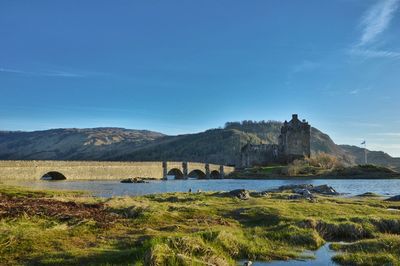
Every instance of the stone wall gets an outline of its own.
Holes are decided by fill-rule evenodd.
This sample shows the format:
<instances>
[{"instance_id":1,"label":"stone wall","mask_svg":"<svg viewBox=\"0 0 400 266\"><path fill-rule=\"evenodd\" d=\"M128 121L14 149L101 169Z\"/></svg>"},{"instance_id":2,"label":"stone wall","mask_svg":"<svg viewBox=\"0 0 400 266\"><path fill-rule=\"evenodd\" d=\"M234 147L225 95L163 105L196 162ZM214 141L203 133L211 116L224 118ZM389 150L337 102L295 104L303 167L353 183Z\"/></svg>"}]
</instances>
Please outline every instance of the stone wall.
<instances>
[{"instance_id":1,"label":"stone wall","mask_svg":"<svg viewBox=\"0 0 400 266\"><path fill-rule=\"evenodd\" d=\"M258 166L264 166L270 163L279 163L279 145L275 145L265 144L257 145L248 144L242 148L241 153L241 167L245 168L249 167Z\"/></svg>"},{"instance_id":2,"label":"stone wall","mask_svg":"<svg viewBox=\"0 0 400 266\"><path fill-rule=\"evenodd\" d=\"M82 161L0 161L0 180L40 180L46 173L53 172L58 172L65 176L67 180L119 180L131 177L153 178L160 179L164 178L165 174L163 166L165 162L106 162ZM182 162L166 162L169 167L180 167L182 170ZM224 167L226 173L230 173L234 171L233 167ZM199 163L197 166L204 170L206 165ZM214 169L222 166L217 165L210 165Z\"/></svg>"}]
</instances>

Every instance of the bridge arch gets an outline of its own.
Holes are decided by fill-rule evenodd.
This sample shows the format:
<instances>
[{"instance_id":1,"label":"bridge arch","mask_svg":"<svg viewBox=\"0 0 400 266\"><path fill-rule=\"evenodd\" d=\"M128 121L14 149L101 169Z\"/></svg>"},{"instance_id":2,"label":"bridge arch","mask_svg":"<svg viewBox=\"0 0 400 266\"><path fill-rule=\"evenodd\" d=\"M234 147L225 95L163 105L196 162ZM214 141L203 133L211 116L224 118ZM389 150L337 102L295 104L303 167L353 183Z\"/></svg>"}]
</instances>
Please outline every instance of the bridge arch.
<instances>
[{"instance_id":1,"label":"bridge arch","mask_svg":"<svg viewBox=\"0 0 400 266\"><path fill-rule=\"evenodd\" d=\"M188 177L193 178L201 179L205 179L206 177L206 172L205 174L202 170L196 169L194 170L192 170L188 175Z\"/></svg>"},{"instance_id":2,"label":"bridge arch","mask_svg":"<svg viewBox=\"0 0 400 266\"><path fill-rule=\"evenodd\" d=\"M210 172L210 178L214 179L218 179L221 178L221 175L219 171L215 170L214 170Z\"/></svg>"},{"instance_id":3,"label":"bridge arch","mask_svg":"<svg viewBox=\"0 0 400 266\"><path fill-rule=\"evenodd\" d=\"M42 175L40 179L43 180L66 180L66 179L65 175L57 171L49 171Z\"/></svg>"},{"instance_id":4,"label":"bridge arch","mask_svg":"<svg viewBox=\"0 0 400 266\"><path fill-rule=\"evenodd\" d=\"M180 169L176 168L173 168L168 171L167 176L174 176L174 179L184 179L184 175L182 171Z\"/></svg>"}]
</instances>

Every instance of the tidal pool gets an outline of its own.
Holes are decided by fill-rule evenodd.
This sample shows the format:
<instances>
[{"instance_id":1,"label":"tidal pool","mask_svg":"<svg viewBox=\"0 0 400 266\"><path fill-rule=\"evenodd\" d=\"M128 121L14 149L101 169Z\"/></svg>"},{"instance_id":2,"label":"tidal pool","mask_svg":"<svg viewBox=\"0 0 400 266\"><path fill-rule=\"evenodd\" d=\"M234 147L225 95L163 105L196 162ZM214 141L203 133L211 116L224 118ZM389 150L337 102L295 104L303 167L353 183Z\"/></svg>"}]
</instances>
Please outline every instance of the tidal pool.
<instances>
[{"instance_id":1,"label":"tidal pool","mask_svg":"<svg viewBox=\"0 0 400 266\"><path fill-rule=\"evenodd\" d=\"M253 262L252 266L297 266L301 265L314 266L322 266L339 265L332 261L332 257L337 253L329 248L330 243L327 243L315 251L307 251L302 254L308 257L311 256L316 259L293 260L283 261L279 261L261 262L257 261ZM244 265L244 261L240 261L237 265Z\"/></svg>"}]
</instances>

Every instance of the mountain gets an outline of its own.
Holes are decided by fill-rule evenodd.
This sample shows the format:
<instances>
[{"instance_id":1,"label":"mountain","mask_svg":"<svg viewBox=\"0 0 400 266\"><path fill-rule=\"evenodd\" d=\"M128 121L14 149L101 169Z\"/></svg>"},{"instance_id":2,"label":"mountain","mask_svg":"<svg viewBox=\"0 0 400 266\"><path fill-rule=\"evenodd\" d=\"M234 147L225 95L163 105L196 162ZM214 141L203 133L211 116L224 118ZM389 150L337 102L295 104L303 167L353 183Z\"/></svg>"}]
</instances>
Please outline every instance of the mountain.
<instances>
[{"instance_id":1,"label":"mountain","mask_svg":"<svg viewBox=\"0 0 400 266\"><path fill-rule=\"evenodd\" d=\"M380 151L373 151L367 150L367 157L368 163L385 166L399 171L400 169L400 158L394 158L387 154L387 153ZM344 145L339 145L340 148L345 151L348 155L353 156L355 164L361 164L365 163L365 150L362 148L356 146Z\"/></svg>"},{"instance_id":2,"label":"mountain","mask_svg":"<svg viewBox=\"0 0 400 266\"><path fill-rule=\"evenodd\" d=\"M244 122L227 122L224 128L212 129L200 133L168 136L161 133L144 130L134 130L119 128L67 129L56 129L30 132L0 131L0 159L45 160L116 160L127 161L132 160L143 161L160 160L197 161L214 163L219 164L234 165L238 163L241 147L248 143L259 144L277 144L282 123L277 121L243 121ZM312 153L323 152L336 156L343 162L349 165L364 162L364 150L355 146L341 145L335 144L329 136L315 128L311 128L311 147ZM400 158L394 158L383 152L369 151L369 162L400 170Z\"/></svg>"},{"instance_id":3,"label":"mountain","mask_svg":"<svg viewBox=\"0 0 400 266\"><path fill-rule=\"evenodd\" d=\"M235 122L227 123L223 129L214 129L195 134L189 134L166 138L156 141L156 145L151 145L121 156L112 158L119 160L154 160L201 161L210 162L218 164L237 165L240 158L240 151L243 146L248 143L257 144L277 144L282 123L275 121L263 121L259 122L247 121L240 122ZM311 129L311 146L312 152L324 152L335 155L348 164L353 164L354 159L350 156L331 140L329 136L314 128Z\"/></svg>"},{"instance_id":4,"label":"mountain","mask_svg":"<svg viewBox=\"0 0 400 266\"><path fill-rule=\"evenodd\" d=\"M102 160L107 157L114 156L126 153L144 146L160 138L166 137L160 133L144 130L130 130L119 128L74 129L57 129L29 132L20 132L0 131L0 159L16 159L29 160L33 159L42 160Z\"/></svg>"},{"instance_id":5,"label":"mountain","mask_svg":"<svg viewBox=\"0 0 400 266\"><path fill-rule=\"evenodd\" d=\"M248 134L236 130L214 129L200 133L183 135L161 139L150 145L136 151L124 155L111 158L111 159L122 160L159 160L182 161L192 161L207 162L221 164L232 165L236 164L237 158L238 155L242 146L249 142L258 142L260 141L258 137L252 134Z\"/></svg>"}]
</instances>

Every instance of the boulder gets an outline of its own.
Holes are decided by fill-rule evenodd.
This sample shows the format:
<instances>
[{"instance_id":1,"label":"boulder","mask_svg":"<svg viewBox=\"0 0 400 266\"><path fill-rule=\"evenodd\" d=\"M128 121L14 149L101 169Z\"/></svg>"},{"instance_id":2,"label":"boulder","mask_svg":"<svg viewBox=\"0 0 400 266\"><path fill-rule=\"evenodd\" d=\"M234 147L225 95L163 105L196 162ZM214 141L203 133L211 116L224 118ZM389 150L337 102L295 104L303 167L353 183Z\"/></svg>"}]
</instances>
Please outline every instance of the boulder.
<instances>
[{"instance_id":1,"label":"boulder","mask_svg":"<svg viewBox=\"0 0 400 266\"><path fill-rule=\"evenodd\" d=\"M396 196L391 197L385 200L388 201L400 201L400 195L396 195Z\"/></svg>"},{"instance_id":2,"label":"boulder","mask_svg":"<svg viewBox=\"0 0 400 266\"><path fill-rule=\"evenodd\" d=\"M281 191L279 192L290 190L296 193L295 191L304 190L308 190L311 192L319 193L324 194L338 194L333 188L325 184L325 185L314 186L311 184L298 184L294 185L289 185L281 186L277 189L273 191Z\"/></svg>"},{"instance_id":3,"label":"boulder","mask_svg":"<svg viewBox=\"0 0 400 266\"><path fill-rule=\"evenodd\" d=\"M330 186L326 185L322 185L314 187L309 191L316 193L327 195L339 195L339 193L334 189Z\"/></svg>"},{"instance_id":4,"label":"boulder","mask_svg":"<svg viewBox=\"0 0 400 266\"><path fill-rule=\"evenodd\" d=\"M371 192L365 192L365 193L357 195L357 197L381 197L381 195Z\"/></svg>"},{"instance_id":5,"label":"boulder","mask_svg":"<svg viewBox=\"0 0 400 266\"><path fill-rule=\"evenodd\" d=\"M120 181L122 183L134 183L132 178L127 178Z\"/></svg>"},{"instance_id":6,"label":"boulder","mask_svg":"<svg viewBox=\"0 0 400 266\"><path fill-rule=\"evenodd\" d=\"M288 198L290 200L294 200L303 199L311 201L315 200L313 199L315 198L311 195L312 196L306 196L299 194L291 194L293 195L289 195Z\"/></svg>"},{"instance_id":7,"label":"boulder","mask_svg":"<svg viewBox=\"0 0 400 266\"><path fill-rule=\"evenodd\" d=\"M294 191L294 192L301 195L306 198L312 198L314 197L311 192L307 189L297 189L295 190Z\"/></svg>"},{"instance_id":8,"label":"boulder","mask_svg":"<svg viewBox=\"0 0 400 266\"><path fill-rule=\"evenodd\" d=\"M304 193L309 194L314 193L328 195L339 195L339 193L334 189L330 186L326 185L313 186L312 184L298 184L294 185L289 185L281 186L276 189L269 190L268 192L279 192L290 191L294 193L301 194L301 195Z\"/></svg>"},{"instance_id":9,"label":"boulder","mask_svg":"<svg viewBox=\"0 0 400 266\"><path fill-rule=\"evenodd\" d=\"M313 188L313 185L311 184L298 184L294 185L289 185L281 186L276 190L281 191L290 190L303 189L307 189L309 190Z\"/></svg>"},{"instance_id":10,"label":"boulder","mask_svg":"<svg viewBox=\"0 0 400 266\"><path fill-rule=\"evenodd\" d=\"M120 181L122 183L147 183L146 181L140 178L134 177L136 178L127 178Z\"/></svg>"},{"instance_id":11,"label":"boulder","mask_svg":"<svg viewBox=\"0 0 400 266\"><path fill-rule=\"evenodd\" d=\"M229 192L229 195L235 197L236 197L242 200L246 200L250 198L250 194L248 190L242 189L235 189L237 190L233 190Z\"/></svg>"},{"instance_id":12,"label":"boulder","mask_svg":"<svg viewBox=\"0 0 400 266\"><path fill-rule=\"evenodd\" d=\"M293 200L299 199L303 199L304 197L302 195L296 194L292 194L288 196L288 199Z\"/></svg>"},{"instance_id":13,"label":"boulder","mask_svg":"<svg viewBox=\"0 0 400 266\"><path fill-rule=\"evenodd\" d=\"M266 191L262 191L260 192L252 192L251 191L250 196L255 197L265 197L269 196L269 193Z\"/></svg>"},{"instance_id":14,"label":"boulder","mask_svg":"<svg viewBox=\"0 0 400 266\"><path fill-rule=\"evenodd\" d=\"M295 194L289 195L288 199L305 199L310 200L310 201L314 199L314 195L307 189L296 189L292 191L297 194Z\"/></svg>"}]
</instances>

